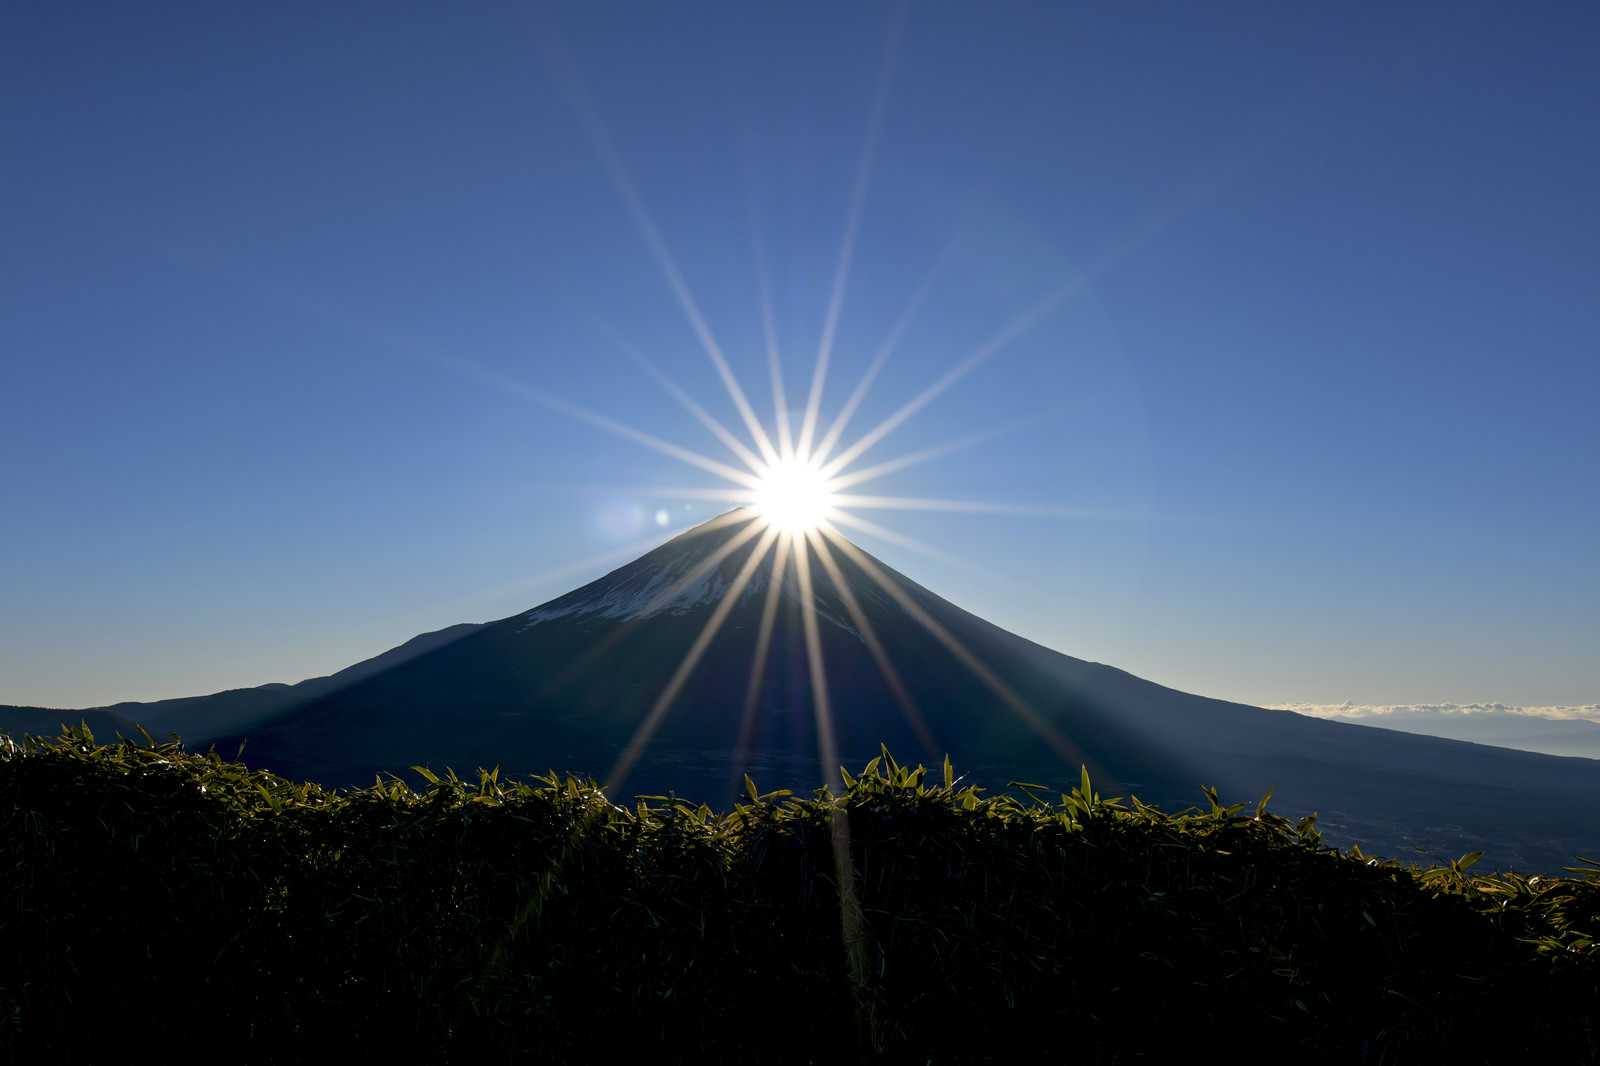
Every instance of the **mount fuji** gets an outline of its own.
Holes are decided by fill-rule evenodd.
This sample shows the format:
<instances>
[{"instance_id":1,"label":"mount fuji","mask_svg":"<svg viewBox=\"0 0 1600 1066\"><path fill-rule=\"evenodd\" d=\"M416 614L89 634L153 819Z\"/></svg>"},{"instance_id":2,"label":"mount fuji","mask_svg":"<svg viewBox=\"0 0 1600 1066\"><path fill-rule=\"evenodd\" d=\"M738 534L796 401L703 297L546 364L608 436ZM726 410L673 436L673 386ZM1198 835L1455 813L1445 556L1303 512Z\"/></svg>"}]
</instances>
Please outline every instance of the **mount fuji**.
<instances>
[{"instance_id":1,"label":"mount fuji","mask_svg":"<svg viewBox=\"0 0 1600 1066\"><path fill-rule=\"evenodd\" d=\"M1017 780L1065 787L1087 766L1098 791L1177 809L1201 801L1200 787L1216 786L1225 802L1253 801L1274 788L1273 809L1298 816L1315 810L1329 841L1410 860L1419 847L1445 860L1478 849L1495 866L1549 872L1600 849L1600 761L1542 755L1330 721L1186 694L1042 647L963 611L834 535L796 541L806 560L773 549L774 533L750 511L736 510L692 530L593 582L517 616L427 634L328 678L171 701L96 709L233 754L242 742L244 762L292 778L354 788L417 765L468 772L488 766L522 779L547 770L605 779L612 798L668 793L721 806L741 791L745 773L763 790L810 791L888 749L899 761L937 764L948 754L968 780L998 790ZM23 712L0 707L0 730ZM85 712L52 712L73 722Z\"/></svg>"},{"instance_id":2,"label":"mount fuji","mask_svg":"<svg viewBox=\"0 0 1600 1066\"><path fill-rule=\"evenodd\" d=\"M1162 745L1053 667L1070 664L1119 675L1042 649L955 607L856 548L811 550L809 574L768 546L763 522L741 509L696 528L610 574L537 608L487 625L216 742L219 750L246 739L245 761L295 776L352 785L417 764L579 772L610 780L615 795L667 793L719 803L740 793L747 772L763 788L811 789L831 777L838 763L859 767L886 746L901 759L938 762L949 752L964 770L987 780L1058 779L1086 764L1105 787L1158 788L1181 773ZM1062 684L1086 691L1077 699L1061 700ZM705 644L697 662L688 659L697 642Z\"/></svg>"}]
</instances>

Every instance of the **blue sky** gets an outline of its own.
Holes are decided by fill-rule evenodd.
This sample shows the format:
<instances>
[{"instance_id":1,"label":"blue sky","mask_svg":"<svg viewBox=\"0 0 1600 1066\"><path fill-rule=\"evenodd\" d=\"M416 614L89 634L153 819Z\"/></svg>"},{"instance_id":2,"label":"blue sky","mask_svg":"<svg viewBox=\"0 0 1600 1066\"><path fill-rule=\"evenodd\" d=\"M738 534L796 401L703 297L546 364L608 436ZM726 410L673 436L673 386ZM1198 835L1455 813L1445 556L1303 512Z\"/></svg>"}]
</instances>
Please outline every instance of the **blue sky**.
<instances>
[{"instance_id":1,"label":"blue sky","mask_svg":"<svg viewBox=\"0 0 1600 1066\"><path fill-rule=\"evenodd\" d=\"M646 216L758 413L772 423L762 289L792 408L800 409L839 292L822 413L835 415L902 319L901 339L843 437L868 430L978 351L993 351L871 449L866 464L977 436L969 445L861 487L889 495L981 503L987 510L859 512L917 545L846 529L854 541L937 593L1037 642L1191 691L1249 702L1593 704L1600 695L1600 566L1596 565L1600 300L1599 12L1591 5L1306 5L590 3L558 6L238 5L36 5L8 10L0 34L0 361L0 702L68 706L177 696L324 674L445 624L501 618L570 590L723 507L676 493L723 484L707 472L574 416L567 404L722 460L727 450L628 354L637 352L731 428L740 420L640 221Z\"/></svg>"}]
</instances>

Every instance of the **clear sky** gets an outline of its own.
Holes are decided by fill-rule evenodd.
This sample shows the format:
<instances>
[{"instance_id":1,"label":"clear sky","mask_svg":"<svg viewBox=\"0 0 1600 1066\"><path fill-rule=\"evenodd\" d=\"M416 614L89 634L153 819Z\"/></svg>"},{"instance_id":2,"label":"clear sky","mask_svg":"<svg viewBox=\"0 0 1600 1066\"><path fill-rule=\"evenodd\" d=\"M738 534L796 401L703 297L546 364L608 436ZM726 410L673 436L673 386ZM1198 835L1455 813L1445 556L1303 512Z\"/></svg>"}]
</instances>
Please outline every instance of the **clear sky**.
<instances>
[{"instance_id":1,"label":"clear sky","mask_svg":"<svg viewBox=\"0 0 1600 1066\"><path fill-rule=\"evenodd\" d=\"M844 530L865 549L951 601L1051 647L1187 690L1248 702L1593 704L1600 699L1600 135L1600 9L1593 5L807 3L10 5L0 26L0 702L69 707L186 695L325 674L440 626L505 617L574 588L726 506L680 492L725 484L710 472L605 428L603 419L724 461L731 453L641 365L641 358L742 436L742 424L682 297L687 295L762 419L773 426L767 319L791 409L802 410L819 349L831 353L819 412L835 417L888 339L899 339L841 439L855 439L964 364L967 371L862 455L864 465L965 442L858 490L984 505L973 511L859 510L897 538Z\"/></svg>"}]
</instances>

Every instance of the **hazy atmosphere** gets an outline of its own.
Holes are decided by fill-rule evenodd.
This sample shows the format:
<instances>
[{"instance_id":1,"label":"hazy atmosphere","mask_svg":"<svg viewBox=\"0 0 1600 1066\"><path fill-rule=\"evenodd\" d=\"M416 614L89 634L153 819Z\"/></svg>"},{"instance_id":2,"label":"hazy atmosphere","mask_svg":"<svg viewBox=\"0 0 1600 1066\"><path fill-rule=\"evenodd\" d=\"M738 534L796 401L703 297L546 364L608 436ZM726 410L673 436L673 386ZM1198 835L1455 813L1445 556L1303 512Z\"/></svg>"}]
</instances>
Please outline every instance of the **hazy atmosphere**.
<instances>
[{"instance_id":1,"label":"hazy atmosphere","mask_svg":"<svg viewBox=\"0 0 1600 1066\"><path fill-rule=\"evenodd\" d=\"M1096 5L595 4L401 8L378 5L28 5L0 21L0 244L0 501L0 702L65 708L181 696L327 674L428 630L507 616L558 596L729 507L728 483L685 453L739 465L683 396L747 441L723 363L769 432L776 422L771 364L780 365L784 409L801 415L816 388L819 435L850 410L840 448L883 426L857 466L889 465L841 533L943 598L1043 645L1205 696L1337 713L1446 705L1600 718L1600 493L1600 270L1599 9L1586 5Z\"/></svg>"}]
</instances>

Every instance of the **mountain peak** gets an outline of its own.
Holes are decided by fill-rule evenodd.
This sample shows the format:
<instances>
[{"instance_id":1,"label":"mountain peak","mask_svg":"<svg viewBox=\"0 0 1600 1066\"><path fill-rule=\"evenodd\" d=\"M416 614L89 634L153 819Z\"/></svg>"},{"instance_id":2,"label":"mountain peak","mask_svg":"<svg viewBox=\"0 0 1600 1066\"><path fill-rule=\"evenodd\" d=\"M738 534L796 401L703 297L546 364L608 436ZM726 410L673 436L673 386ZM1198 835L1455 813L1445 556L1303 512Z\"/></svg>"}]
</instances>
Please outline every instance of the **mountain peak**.
<instances>
[{"instance_id":1,"label":"mountain peak","mask_svg":"<svg viewBox=\"0 0 1600 1066\"><path fill-rule=\"evenodd\" d=\"M822 619L853 632L847 607L817 550L803 540L778 534L751 508L738 508L691 529L630 563L570 593L522 614L523 629L556 619L617 622L638 620L662 614L679 615L714 606L735 594L741 603L763 597L776 579L783 599L808 605ZM829 535L828 559L845 577L855 596L885 601L880 606L894 606L873 581L867 580L853 557L871 558L837 534ZM926 596L925 591L873 560L873 566L898 583ZM809 572L810 597L805 596L796 555L802 552Z\"/></svg>"}]
</instances>

